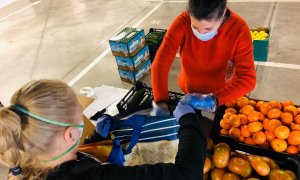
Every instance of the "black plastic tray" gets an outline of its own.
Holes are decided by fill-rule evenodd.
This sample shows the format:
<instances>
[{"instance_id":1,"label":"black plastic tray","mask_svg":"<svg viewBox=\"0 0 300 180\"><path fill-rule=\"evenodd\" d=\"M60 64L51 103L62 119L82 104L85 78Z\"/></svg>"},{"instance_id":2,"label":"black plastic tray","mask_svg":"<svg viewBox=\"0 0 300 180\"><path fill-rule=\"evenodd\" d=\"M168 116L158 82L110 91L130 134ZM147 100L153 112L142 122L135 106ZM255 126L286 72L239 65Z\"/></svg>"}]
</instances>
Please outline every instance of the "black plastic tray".
<instances>
[{"instance_id":1,"label":"black plastic tray","mask_svg":"<svg viewBox=\"0 0 300 180\"><path fill-rule=\"evenodd\" d=\"M229 146L242 151L248 152L255 155L265 156L267 155L268 157L278 161L283 161L287 159L288 158L292 158L298 161L300 161L300 155L296 155L290 154L283 152L282 153L274 151L275 150L260 148L262 147L248 145L237 141L228 136L223 135L219 133L221 129L220 125L219 124L225 112L226 106L224 105L222 106L221 106L217 109L212 128L210 135L213 140L215 143L222 142L226 142Z\"/></svg>"},{"instance_id":2,"label":"black plastic tray","mask_svg":"<svg viewBox=\"0 0 300 180\"><path fill-rule=\"evenodd\" d=\"M152 88L148 87L142 82L138 81L129 91L122 99L117 105L117 109L119 110L119 115L121 116L125 116L141 110L147 109L152 107L153 95ZM174 92L169 92L169 99L168 103L170 107L170 110L174 110L179 101L183 95L183 94L178 93Z\"/></svg>"}]
</instances>

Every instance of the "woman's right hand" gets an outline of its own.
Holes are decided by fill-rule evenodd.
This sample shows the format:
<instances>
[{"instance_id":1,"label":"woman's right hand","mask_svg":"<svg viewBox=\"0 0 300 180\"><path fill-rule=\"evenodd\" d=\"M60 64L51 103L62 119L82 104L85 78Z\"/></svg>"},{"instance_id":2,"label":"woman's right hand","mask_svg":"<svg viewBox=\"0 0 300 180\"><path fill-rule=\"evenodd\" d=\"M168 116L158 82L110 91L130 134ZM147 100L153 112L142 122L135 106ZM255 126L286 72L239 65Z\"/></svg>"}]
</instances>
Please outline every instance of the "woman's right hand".
<instances>
[{"instance_id":1,"label":"woman's right hand","mask_svg":"<svg viewBox=\"0 0 300 180\"><path fill-rule=\"evenodd\" d=\"M162 103L156 104L153 100L152 105L153 109L151 113L152 116L169 116L170 114L170 112L168 108L168 104L166 103Z\"/></svg>"}]
</instances>

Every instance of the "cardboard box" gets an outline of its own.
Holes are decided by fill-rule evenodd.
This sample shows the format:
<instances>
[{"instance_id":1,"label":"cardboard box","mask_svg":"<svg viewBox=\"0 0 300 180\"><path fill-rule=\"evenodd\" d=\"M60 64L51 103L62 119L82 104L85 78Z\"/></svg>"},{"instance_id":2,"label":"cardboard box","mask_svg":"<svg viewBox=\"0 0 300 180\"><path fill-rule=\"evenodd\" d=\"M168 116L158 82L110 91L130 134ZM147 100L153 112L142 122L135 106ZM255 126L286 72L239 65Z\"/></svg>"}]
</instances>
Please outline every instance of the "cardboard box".
<instances>
[{"instance_id":1,"label":"cardboard box","mask_svg":"<svg viewBox=\"0 0 300 180\"><path fill-rule=\"evenodd\" d=\"M267 60L269 48L270 33L270 29L268 28L259 28L255 29L251 29L251 31L264 31L268 34L269 34L268 38L267 38L264 40L253 40L253 44L254 48L253 52L254 58L255 61L259 61L266 62Z\"/></svg>"},{"instance_id":2,"label":"cardboard box","mask_svg":"<svg viewBox=\"0 0 300 180\"><path fill-rule=\"evenodd\" d=\"M125 70L119 69L119 74L122 81L127 82L133 84L138 81L142 79L148 74L151 72L151 60L149 59L137 70L132 72L132 71Z\"/></svg>"},{"instance_id":3,"label":"cardboard box","mask_svg":"<svg viewBox=\"0 0 300 180\"><path fill-rule=\"evenodd\" d=\"M113 55L116 56L129 57L133 57L145 44L145 34L143 29L133 28L127 27L125 28L115 36L110 39L109 42L112 52Z\"/></svg>"},{"instance_id":4,"label":"cardboard box","mask_svg":"<svg viewBox=\"0 0 300 180\"><path fill-rule=\"evenodd\" d=\"M136 55L130 58L128 57L129 58L119 56L115 56L118 66L118 68L124 70L135 71L141 67L150 57L149 48L146 44Z\"/></svg>"},{"instance_id":5,"label":"cardboard box","mask_svg":"<svg viewBox=\"0 0 300 180\"><path fill-rule=\"evenodd\" d=\"M94 132L95 127L86 116L83 115L84 127L81 140L80 139L80 144L81 146L84 142L85 138L89 135ZM84 108L82 109L86 109L94 100L94 99L81 95L77 95L78 100L81 105Z\"/></svg>"}]
</instances>

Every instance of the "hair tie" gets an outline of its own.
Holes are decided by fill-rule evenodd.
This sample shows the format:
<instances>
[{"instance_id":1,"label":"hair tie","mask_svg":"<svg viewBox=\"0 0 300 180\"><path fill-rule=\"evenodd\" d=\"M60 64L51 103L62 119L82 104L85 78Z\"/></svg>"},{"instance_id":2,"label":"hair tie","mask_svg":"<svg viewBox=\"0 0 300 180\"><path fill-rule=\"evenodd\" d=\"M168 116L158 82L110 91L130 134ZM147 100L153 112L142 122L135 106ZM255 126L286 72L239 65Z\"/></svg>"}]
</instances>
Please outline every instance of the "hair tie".
<instances>
[{"instance_id":1,"label":"hair tie","mask_svg":"<svg viewBox=\"0 0 300 180\"><path fill-rule=\"evenodd\" d=\"M17 176L21 174L22 172L22 168L19 166L15 166L17 167L10 168L10 170L12 174L12 175Z\"/></svg>"}]
</instances>

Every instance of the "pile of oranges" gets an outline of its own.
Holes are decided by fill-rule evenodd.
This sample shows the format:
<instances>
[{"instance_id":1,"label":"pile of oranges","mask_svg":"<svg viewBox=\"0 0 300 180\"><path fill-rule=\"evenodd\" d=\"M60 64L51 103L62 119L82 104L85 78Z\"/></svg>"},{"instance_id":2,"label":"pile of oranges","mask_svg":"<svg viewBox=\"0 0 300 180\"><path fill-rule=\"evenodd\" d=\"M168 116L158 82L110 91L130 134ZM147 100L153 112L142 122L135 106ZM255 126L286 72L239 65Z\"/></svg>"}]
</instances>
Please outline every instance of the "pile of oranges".
<instances>
[{"instance_id":1,"label":"pile of oranges","mask_svg":"<svg viewBox=\"0 0 300 180\"><path fill-rule=\"evenodd\" d=\"M261 179L278 180L296 180L297 178L295 173L290 170L284 170L278 165L276 161L267 157L239 153L231 150L230 146L227 144L222 142L214 145L212 140L208 139L207 148L207 152L204 164L203 171L203 180L209 180L207 179L216 180L238 180L242 179L247 180L257 180ZM290 163L289 161L285 163Z\"/></svg>"},{"instance_id":2,"label":"pile of oranges","mask_svg":"<svg viewBox=\"0 0 300 180\"><path fill-rule=\"evenodd\" d=\"M264 148L271 148L277 152L286 152L292 154L298 154L300 150L300 108L296 106L293 101L285 101L281 103L277 101L272 101L268 102L251 100L246 97L240 97L235 102L227 103L225 112L223 118L220 122L221 129L220 134L229 136L239 141L249 145L257 145Z\"/></svg>"}]
</instances>

